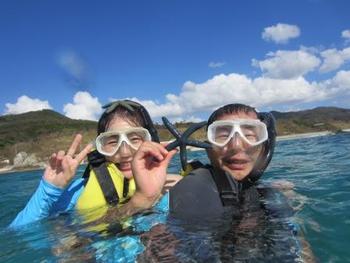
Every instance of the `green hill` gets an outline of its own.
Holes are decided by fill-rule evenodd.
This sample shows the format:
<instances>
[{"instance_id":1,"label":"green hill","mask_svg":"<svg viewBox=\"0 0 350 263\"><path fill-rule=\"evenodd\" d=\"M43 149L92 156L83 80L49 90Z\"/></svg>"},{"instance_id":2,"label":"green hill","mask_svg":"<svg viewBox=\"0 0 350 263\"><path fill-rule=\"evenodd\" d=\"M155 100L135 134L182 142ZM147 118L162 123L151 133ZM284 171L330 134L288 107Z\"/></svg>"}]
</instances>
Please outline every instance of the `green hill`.
<instances>
[{"instance_id":1,"label":"green hill","mask_svg":"<svg viewBox=\"0 0 350 263\"><path fill-rule=\"evenodd\" d=\"M45 158L49 154L60 149L65 149L76 133L79 132L86 136L85 141L92 140L95 133L97 123L92 121L78 120L73 120L58 113L50 110L41 110L43 111L38 111L15 115L5 115L0 117L0 159L12 159L18 152L23 151L36 154L39 158Z\"/></svg>"},{"instance_id":2,"label":"green hill","mask_svg":"<svg viewBox=\"0 0 350 263\"><path fill-rule=\"evenodd\" d=\"M41 111L31 112L15 115L8 115L0 116L0 161L6 159L12 160L17 153L23 151L34 154L41 159L45 161L51 153L55 152L62 149L66 150L70 144L75 134L80 133L83 135L83 145L93 140L96 135L96 129L97 123L93 121L77 120L71 119L51 110L43 110ZM336 132L342 129L350 129L350 109L344 109L332 107L320 107L314 109L295 112L272 112L276 119L278 135L284 135L311 132L323 131L327 130ZM156 125L161 140L169 140L173 138L168 131L161 125ZM193 135L194 139L205 139L205 129L203 128ZM181 131L186 129L190 123L176 123L175 126Z\"/></svg>"},{"instance_id":3,"label":"green hill","mask_svg":"<svg viewBox=\"0 0 350 263\"><path fill-rule=\"evenodd\" d=\"M301 133L322 131L326 130L336 132L343 129L350 129L350 109L345 109L333 107L319 107L314 109L295 112L282 112L272 111L272 114L275 116L277 124L277 130L279 135L283 135Z\"/></svg>"}]
</instances>

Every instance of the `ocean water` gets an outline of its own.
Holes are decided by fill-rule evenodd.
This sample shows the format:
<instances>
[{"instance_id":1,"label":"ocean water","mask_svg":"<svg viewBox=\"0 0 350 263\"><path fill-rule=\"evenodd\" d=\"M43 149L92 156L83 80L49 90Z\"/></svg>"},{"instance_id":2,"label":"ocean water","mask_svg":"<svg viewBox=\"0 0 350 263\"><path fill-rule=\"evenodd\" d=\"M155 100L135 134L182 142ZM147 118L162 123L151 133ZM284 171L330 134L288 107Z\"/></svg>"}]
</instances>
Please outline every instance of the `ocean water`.
<instances>
[{"instance_id":1,"label":"ocean water","mask_svg":"<svg viewBox=\"0 0 350 263\"><path fill-rule=\"evenodd\" d=\"M299 227L305 238L311 246L313 253L320 262L350 262L350 252L348 248L350 240L350 133L277 142L274 158L261 180L266 184L274 184L280 180L286 180L294 185L293 191L285 191L290 203L296 211L292 219ZM10 231L6 228L11 221L24 206L36 188L41 177L43 171L31 171L5 174L0 175L0 262L70 262L93 261L126 262L128 255L122 255L115 252L120 244L116 244L116 239L123 239L123 248L127 244L128 251L137 251L138 236L134 233L104 237L93 235L85 236L81 228L69 219L70 215L65 215L31 224L16 232ZM193 262L197 258L209 258L215 261L215 255L209 255L216 246L222 247L223 239L213 241L206 237L207 229L196 229L196 225L190 226L191 238L182 242L182 247L192 251L177 258L183 262ZM171 235L165 233L161 226L150 234L142 233L142 242L151 248L152 253L144 254L143 262L151 261L157 253L168 251L167 255L158 257L157 261L174 261L169 255L178 244ZM242 256L236 260L254 262L263 262L267 260L266 255L255 260L248 256L254 254L254 249L242 250ZM190 159L199 159L203 162L207 162L205 152L199 151L188 154ZM175 157L170 167L171 173L179 170L179 159ZM245 241L245 237L256 233L244 233L237 239ZM279 242L279 236L268 237L275 243ZM176 226L176 222L169 222L179 231L185 228ZM81 237L79 245L73 241L77 235ZM189 255L197 255L191 259ZM231 248L226 244L226 250ZM271 241L267 240L262 245Z\"/></svg>"}]
</instances>

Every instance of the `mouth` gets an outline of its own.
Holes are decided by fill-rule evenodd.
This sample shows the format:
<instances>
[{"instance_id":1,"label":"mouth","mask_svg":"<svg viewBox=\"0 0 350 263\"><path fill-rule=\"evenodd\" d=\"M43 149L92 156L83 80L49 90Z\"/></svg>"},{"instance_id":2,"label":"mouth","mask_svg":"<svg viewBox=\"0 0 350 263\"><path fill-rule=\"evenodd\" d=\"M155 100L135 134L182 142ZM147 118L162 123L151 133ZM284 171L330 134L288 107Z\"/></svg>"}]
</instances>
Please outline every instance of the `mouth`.
<instances>
[{"instance_id":1,"label":"mouth","mask_svg":"<svg viewBox=\"0 0 350 263\"><path fill-rule=\"evenodd\" d=\"M225 159L223 160L223 164L231 170L242 170L246 169L246 168L250 161L248 159L238 158L231 158L229 159Z\"/></svg>"},{"instance_id":2,"label":"mouth","mask_svg":"<svg viewBox=\"0 0 350 263\"><path fill-rule=\"evenodd\" d=\"M131 171L131 162L123 162L116 164L119 170L123 172Z\"/></svg>"}]
</instances>

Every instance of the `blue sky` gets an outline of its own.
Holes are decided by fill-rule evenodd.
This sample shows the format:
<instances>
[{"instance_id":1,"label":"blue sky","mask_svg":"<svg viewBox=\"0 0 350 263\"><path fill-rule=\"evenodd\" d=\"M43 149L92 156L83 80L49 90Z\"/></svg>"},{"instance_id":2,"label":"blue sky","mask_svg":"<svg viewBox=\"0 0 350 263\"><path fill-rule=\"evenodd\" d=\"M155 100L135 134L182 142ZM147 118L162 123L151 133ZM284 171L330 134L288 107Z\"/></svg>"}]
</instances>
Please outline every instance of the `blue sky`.
<instances>
[{"instance_id":1,"label":"blue sky","mask_svg":"<svg viewBox=\"0 0 350 263\"><path fill-rule=\"evenodd\" d=\"M293 0L289 1L168 1L153 1L27 1L0 1L0 85L2 93L0 97L0 114L14 114L45 108L50 108L72 118L97 119L101 111L100 106L114 99L131 98L144 104L155 118L165 115L174 120L194 120L205 119L210 111L224 104L235 102L250 104L261 110L276 110L285 111L306 109L318 106L335 106L349 108L350 96L350 1Z\"/></svg>"}]
</instances>

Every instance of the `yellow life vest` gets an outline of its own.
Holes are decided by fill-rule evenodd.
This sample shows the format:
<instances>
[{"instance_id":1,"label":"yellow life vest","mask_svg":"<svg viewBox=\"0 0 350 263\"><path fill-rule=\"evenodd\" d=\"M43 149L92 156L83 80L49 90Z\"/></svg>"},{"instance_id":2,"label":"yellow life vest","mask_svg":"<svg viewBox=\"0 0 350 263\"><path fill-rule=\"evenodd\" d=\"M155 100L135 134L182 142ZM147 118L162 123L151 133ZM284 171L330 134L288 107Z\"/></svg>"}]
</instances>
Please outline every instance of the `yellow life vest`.
<instances>
[{"instance_id":1,"label":"yellow life vest","mask_svg":"<svg viewBox=\"0 0 350 263\"><path fill-rule=\"evenodd\" d=\"M180 175L184 177L188 175L188 174L194 170L204 166L200 161L196 160L192 160L190 161L188 162L190 163L187 163L185 170L181 169L180 174Z\"/></svg>"},{"instance_id":2,"label":"yellow life vest","mask_svg":"<svg viewBox=\"0 0 350 263\"><path fill-rule=\"evenodd\" d=\"M76 204L76 209L78 213L82 218L84 223L87 223L95 220L103 216L107 212L109 203L106 200L102 189L95 172L94 169L91 169L85 187ZM123 175L117 168L113 163L105 163L106 167L119 199L117 203L122 203L128 200L134 193L136 188L134 179L133 178L129 180L128 189L126 189L127 193L125 193L124 186L125 180ZM104 228L104 225L100 225L95 227L98 229L88 229L91 230L99 230Z\"/></svg>"},{"instance_id":3,"label":"yellow life vest","mask_svg":"<svg viewBox=\"0 0 350 263\"><path fill-rule=\"evenodd\" d=\"M94 208L108 205L104 196L102 189L96 176L95 171L91 168L89 177L82 194L80 196L76 204L76 210L82 210ZM107 169L113 182L115 188L117 192L119 199L118 203L122 203L129 199L133 195L135 191L135 183L133 178L129 180L129 187L126 197L123 196L124 184L124 176L117 168L113 163L107 163Z\"/></svg>"}]
</instances>

